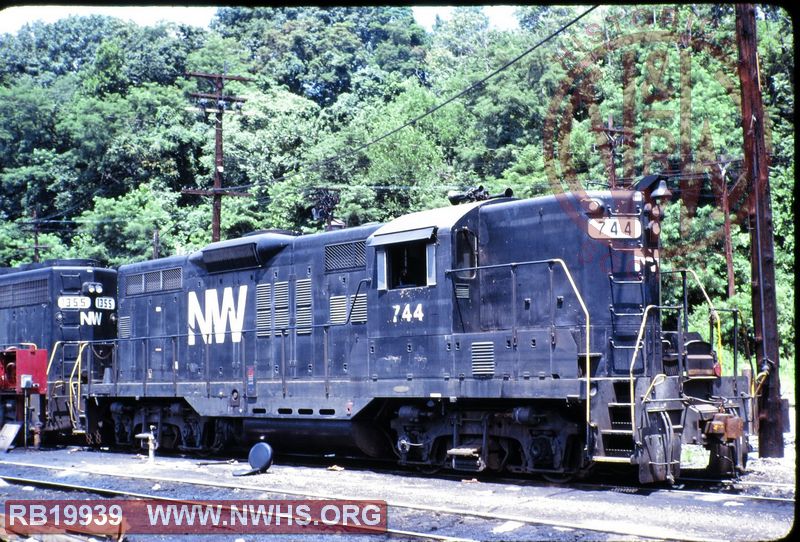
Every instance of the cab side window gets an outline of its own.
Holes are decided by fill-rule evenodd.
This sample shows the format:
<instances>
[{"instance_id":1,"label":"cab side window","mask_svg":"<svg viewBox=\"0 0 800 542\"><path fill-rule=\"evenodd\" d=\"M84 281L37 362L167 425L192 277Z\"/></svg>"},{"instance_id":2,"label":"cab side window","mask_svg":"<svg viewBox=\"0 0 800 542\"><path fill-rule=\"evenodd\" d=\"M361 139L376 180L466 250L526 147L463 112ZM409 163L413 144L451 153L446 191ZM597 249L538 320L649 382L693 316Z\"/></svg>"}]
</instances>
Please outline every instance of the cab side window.
<instances>
[{"instance_id":1,"label":"cab side window","mask_svg":"<svg viewBox=\"0 0 800 542\"><path fill-rule=\"evenodd\" d=\"M477 236L467 228L463 228L456 233L456 256L455 267L463 271L457 271L456 275L459 279L468 280L473 279L476 274L476 267L478 266L477 245Z\"/></svg>"},{"instance_id":2,"label":"cab side window","mask_svg":"<svg viewBox=\"0 0 800 542\"><path fill-rule=\"evenodd\" d=\"M435 269L435 247L434 243L424 240L393 244L382 247L377 251L378 259L378 277L379 289L396 289L431 286L436 284Z\"/></svg>"}]
</instances>

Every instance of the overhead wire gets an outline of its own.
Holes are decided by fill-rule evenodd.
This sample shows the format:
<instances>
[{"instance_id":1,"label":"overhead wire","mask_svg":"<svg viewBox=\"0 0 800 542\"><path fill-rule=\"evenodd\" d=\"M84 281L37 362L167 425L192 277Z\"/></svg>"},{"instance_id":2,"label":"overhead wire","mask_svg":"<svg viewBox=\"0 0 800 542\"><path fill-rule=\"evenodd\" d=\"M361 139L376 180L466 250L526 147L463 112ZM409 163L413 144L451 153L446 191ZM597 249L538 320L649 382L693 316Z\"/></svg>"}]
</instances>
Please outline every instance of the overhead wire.
<instances>
[{"instance_id":1,"label":"overhead wire","mask_svg":"<svg viewBox=\"0 0 800 542\"><path fill-rule=\"evenodd\" d=\"M449 98L403 124L355 148L311 164L300 170L288 173L271 181L274 182L284 181L308 170L314 170L346 157L355 155L361 151L374 145L413 125L467 94L482 86L489 80L524 58L565 31L600 6L594 5L565 24L549 35L490 73ZM228 187L229 190L242 190L254 187L264 182L259 181L248 184Z\"/></svg>"}]
</instances>

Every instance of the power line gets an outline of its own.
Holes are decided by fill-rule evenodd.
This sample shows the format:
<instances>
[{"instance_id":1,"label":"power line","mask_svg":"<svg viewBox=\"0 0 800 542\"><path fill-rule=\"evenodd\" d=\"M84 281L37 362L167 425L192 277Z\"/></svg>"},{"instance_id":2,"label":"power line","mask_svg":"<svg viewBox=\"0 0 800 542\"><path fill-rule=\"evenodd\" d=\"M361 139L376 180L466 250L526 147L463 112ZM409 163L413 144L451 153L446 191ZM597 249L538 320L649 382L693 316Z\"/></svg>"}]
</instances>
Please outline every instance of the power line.
<instances>
[{"instance_id":1,"label":"power line","mask_svg":"<svg viewBox=\"0 0 800 542\"><path fill-rule=\"evenodd\" d=\"M351 156L413 125L454 101L484 85L489 80L519 61L546 43L550 41L600 6L594 5L537 43L481 79L475 82L451 97L400 126L387 132L380 136L351 150L306 166L307 169L313 170L346 157ZM297 175L303 171L295 171L274 179L273 182L282 181ZM249 184L231 187L232 190L240 190L254 187L261 182L255 182Z\"/></svg>"}]
</instances>

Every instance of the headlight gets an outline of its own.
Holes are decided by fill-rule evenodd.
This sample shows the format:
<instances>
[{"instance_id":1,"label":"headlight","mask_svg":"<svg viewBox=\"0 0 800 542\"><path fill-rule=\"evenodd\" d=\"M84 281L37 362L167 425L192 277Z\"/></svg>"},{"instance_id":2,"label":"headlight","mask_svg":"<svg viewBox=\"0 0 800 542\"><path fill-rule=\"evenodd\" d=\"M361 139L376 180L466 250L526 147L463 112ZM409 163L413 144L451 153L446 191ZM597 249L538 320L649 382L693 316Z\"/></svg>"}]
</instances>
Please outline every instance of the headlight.
<instances>
[{"instance_id":1,"label":"headlight","mask_svg":"<svg viewBox=\"0 0 800 542\"><path fill-rule=\"evenodd\" d=\"M103 293L103 289L102 285L98 284L97 285L95 289L95 290L97 294L101 294Z\"/></svg>"}]
</instances>

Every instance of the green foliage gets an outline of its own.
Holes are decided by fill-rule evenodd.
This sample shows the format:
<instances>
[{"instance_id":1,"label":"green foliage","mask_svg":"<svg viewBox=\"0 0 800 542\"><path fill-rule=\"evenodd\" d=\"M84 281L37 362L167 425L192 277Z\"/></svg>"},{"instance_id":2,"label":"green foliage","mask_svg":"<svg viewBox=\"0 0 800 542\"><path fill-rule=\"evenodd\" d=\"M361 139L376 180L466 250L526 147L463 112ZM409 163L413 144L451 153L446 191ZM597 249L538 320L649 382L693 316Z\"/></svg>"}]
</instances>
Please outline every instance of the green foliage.
<instances>
[{"instance_id":1,"label":"green foliage","mask_svg":"<svg viewBox=\"0 0 800 542\"><path fill-rule=\"evenodd\" d=\"M157 229L163 252L167 254L174 253L177 247L185 248L191 246L186 232L181 229L180 214L177 208L177 194L163 191L144 184L124 195L116 198L94 197L94 208L84 212L74 220L79 224L78 234L73 237L69 256L95 259L103 264L116 265L149 258L152 253L153 235Z\"/></svg>"}]
</instances>

